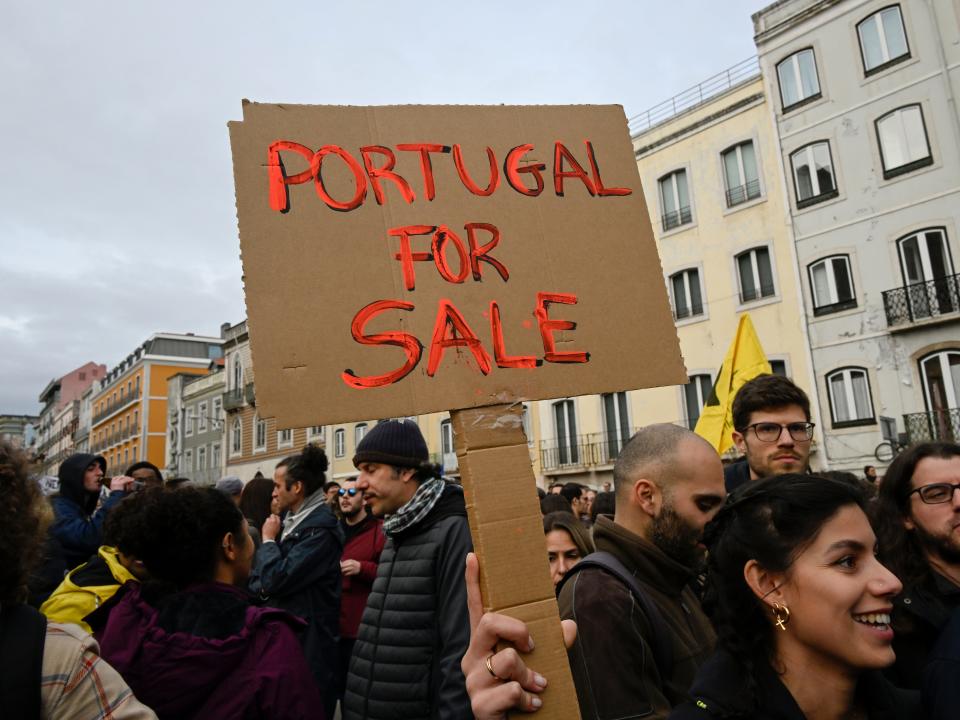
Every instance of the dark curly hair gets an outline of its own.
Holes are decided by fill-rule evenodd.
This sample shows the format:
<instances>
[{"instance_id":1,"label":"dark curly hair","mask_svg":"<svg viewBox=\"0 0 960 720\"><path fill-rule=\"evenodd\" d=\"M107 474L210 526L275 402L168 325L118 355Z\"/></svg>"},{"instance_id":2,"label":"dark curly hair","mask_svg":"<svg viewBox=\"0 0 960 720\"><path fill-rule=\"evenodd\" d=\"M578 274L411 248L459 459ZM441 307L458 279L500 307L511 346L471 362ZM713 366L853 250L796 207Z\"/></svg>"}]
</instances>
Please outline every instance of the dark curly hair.
<instances>
[{"instance_id":1,"label":"dark curly hair","mask_svg":"<svg viewBox=\"0 0 960 720\"><path fill-rule=\"evenodd\" d=\"M325 473L329 466L329 462L324 450L313 444L307 444L299 455L289 457L278 463L278 467L285 467L287 472L285 482L289 490L293 483L299 481L304 484L304 496L310 496L316 491L324 487Z\"/></svg>"},{"instance_id":2,"label":"dark curly hair","mask_svg":"<svg viewBox=\"0 0 960 720\"><path fill-rule=\"evenodd\" d=\"M141 559L144 546L151 542L156 542L157 538L151 538L145 533L141 517L146 504L145 493L137 492L126 497L109 511L104 521L102 544L114 547L126 555Z\"/></svg>"},{"instance_id":3,"label":"dark curly hair","mask_svg":"<svg viewBox=\"0 0 960 720\"><path fill-rule=\"evenodd\" d=\"M241 493L239 508L252 527L259 531L266 519L270 516L273 490L273 481L262 477L255 477L246 483Z\"/></svg>"},{"instance_id":4,"label":"dark curly hair","mask_svg":"<svg viewBox=\"0 0 960 720\"><path fill-rule=\"evenodd\" d=\"M154 581L171 590L181 590L192 584L209 581L213 579L224 534L232 532L241 541L252 542L248 533L243 531L243 517L235 502L213 487L186 487L175 489L151 488L140 492L143 505L139 513L143 534L149 541L140 548L140 558Z\"/></svg>"},{"instance_id":5,"label":"dark curly hair","mask_svg":"<svg viewBox=\"0 0 960 720\"><path fill-rule=\"evenodd\" d=\"M27 594L27 582L30 574L41 562L44 550L44 538L52 517L52 510L42 494L37 483L31 478L27 456L7 442L1 442L0 447L0 531L0 605L14 604L25 601Z\"/></svg>"},{"instance_id":6,"label":"dark curly hair","mask_svg":"<svg viewBox=\"0 0 960 720\"><path fill-rule=\"evenodd\" d=\"M855 485L808 474L788 474L749 483L729 497L725 505L705 529L704 542L709 549L703 607L717 630L718 644L735 658L745 670L748 691L756 694L756 669L771 661L774 648L773 628L768 611L744 580L744 566L753 559L769 572L784 572L815 539L823 526L844 506L855 505L864 509L865 501L861 490Z\"/></svg>"},{"instance_id":7,"label":"dark curly hair","mask_svg":"<svg viewBox=\"0 0 960 720\"><path fill-rule=\"evenodd\" d=\"M881 561L906 585L922 584L929 579L930 567L923 548L915 534L904 527L903 521L910 513L909 507L913 476L919 463L926 458L948 459L960 456L960 444L941 442L929 442L914 445L901 452L890 465L880 486L873 512L873 519L878 537Z\"/></svg>"}]
</instances>

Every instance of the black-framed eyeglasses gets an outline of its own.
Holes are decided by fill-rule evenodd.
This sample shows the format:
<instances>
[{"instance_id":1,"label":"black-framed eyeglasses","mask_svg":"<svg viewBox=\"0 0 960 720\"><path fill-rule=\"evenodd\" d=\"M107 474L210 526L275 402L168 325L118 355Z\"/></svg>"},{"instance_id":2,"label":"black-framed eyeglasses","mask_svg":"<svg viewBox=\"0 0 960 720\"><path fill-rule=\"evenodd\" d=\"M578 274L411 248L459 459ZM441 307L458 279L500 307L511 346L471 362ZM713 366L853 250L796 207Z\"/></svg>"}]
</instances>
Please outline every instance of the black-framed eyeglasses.
<instances>
[{"instance_id":1,"label":"black-framed eyeglasses","mask_svg":"<svg viewBox=\"0 0 960 720\"><path fill-rule=\"evenodd\" d=\"M798 442L806 442L812 439L815 427L815 423L807 422L797 422L784 425L771 422L760 422L747 426L746 430L753 429L754 433L758 439L764 442L777 442L780 438L784 429L786 429L792 439Z\"/></svg>"},{"instance_id":2,"label":"black-framed eyeglasses","mask_svg":"<svg viewBox=\"0 0 960 720\"><path fill-rule=\"evenodd\" d=\"M353 498L358 492L358 488L351 488L347 489L341 488L338 491L338 495L341 497L348 495Z\"/></svg>"},{"instance_id":3,"label":"black-framed eyeglasses","mask_svg":"<svg viewBox=\"0 0 960 720\"><path fill-rule=\"evenodd\" d=\"M918 493L922 501L927 504L939 504L952 501L954 492L960 488L960 483L956 484L946 483L935 483L912 490L907 496Z\"/></svg>"}]
</instances>

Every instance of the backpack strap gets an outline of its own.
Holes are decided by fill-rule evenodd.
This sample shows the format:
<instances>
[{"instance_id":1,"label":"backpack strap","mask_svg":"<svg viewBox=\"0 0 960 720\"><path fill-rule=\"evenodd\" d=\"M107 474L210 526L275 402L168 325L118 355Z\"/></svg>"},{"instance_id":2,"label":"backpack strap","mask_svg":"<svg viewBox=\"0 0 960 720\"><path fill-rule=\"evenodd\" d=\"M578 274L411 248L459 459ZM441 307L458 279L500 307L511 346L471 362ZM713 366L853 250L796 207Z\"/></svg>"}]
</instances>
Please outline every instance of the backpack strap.
<instances>
[{"instance_id":1,"label":"backpack strap","mask_svg":"<svg viewBox=\"0 0 960 720\"><path fill-rule=\"evenodd\" d=\"M657 605L640 586L635 575L628 570L613 554L603 551L598 551L588 555L567 572L556 588L558 597L564 585L577 573L587 568L597 568L616 578L629 589L633 597L646 617L653 636L647 639L651 647L654 659L662 677L669 676L673 666L673 646L662 614Z\"/></svg>"},{"instance_id":2,"label":"backpack strap","mask_svg":"<svg viewBox=\"0 0 960 720\"><path fill-rule=\"evenodd\" d=\"M3 708L3 717L8 720L32 720L41 716L41 691L42 663L47 624L45 616L35 609L27 605L13 605L0 609L0 704Z\"/></svg>"}]
</instances>

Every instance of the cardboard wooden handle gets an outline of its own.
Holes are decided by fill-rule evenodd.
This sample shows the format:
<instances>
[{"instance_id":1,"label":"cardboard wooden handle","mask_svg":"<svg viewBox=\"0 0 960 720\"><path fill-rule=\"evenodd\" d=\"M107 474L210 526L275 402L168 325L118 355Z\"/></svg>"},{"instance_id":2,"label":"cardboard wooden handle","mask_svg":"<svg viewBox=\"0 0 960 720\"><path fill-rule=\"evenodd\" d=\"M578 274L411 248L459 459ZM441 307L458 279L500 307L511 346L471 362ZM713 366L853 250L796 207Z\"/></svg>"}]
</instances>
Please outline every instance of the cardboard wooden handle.
<instances>
[{"instance_id":1,"label":"cardboard wooden handle","mask_svg":"<svg viewBox=\"0 0 960 720\"><path fill-rule=\"evenodd\" d=\"M536 714L539 720L580 720L579 707L563 640L558 607L550 574L538 496L522 421L522 406L516 404L491 406L450 412L474 548L480 564L480 580L484 610L510 615L526 623L535 641L535 650L523 657L528 666L548 678L548 688L541 694L544 704Z\"/></svg>"}]
</instances>

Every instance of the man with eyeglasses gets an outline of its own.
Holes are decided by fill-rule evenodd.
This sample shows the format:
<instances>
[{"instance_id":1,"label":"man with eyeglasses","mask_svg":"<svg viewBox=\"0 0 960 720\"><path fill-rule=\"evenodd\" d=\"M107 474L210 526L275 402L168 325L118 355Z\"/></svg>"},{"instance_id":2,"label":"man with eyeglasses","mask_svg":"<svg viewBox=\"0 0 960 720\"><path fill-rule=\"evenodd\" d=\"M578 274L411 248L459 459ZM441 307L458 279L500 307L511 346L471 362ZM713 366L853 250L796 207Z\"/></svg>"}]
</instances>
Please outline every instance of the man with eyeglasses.
<instances>
[{"instance_id":1,"label":"man with eyeglasses","mask_svg":"<svg viewBox=\"0 0 960 720\"><path fill-rule=\"evenodd\" d=\"M726 490L729 494L748 481L789 473L808 472L810 446L815 425L811 421L809 399L804 391L784 376L765 374L750 380L741 387L734 399L732 410L734 444L746 457L742 460L728 465L725 469Z\"/></svg>"},{"instance_id":2,"label":"man with eyeglasses","mask_svg":"<svg viewBox=\"0 0 960 720\"><path fill-rule=\"evenodd\" d=\"M903 581L904 591L895 599L892 620L895 635L893 644L897 660L888 673L891 680L900 687L920 689L923 679L923 670L942 631L953 613L960 610L960 491L960 444L941 442L915 444L902 452L891 464L880 486L875 514L875 521L881 560Z\"/></svg>"},{"instance_id":3,"label":"man with eyeglasses","mask_svg":"<svg viewBox=\"0 0 960 720\"><path fill-rule=\"evenodd\" d=\"M345 543L340 563L342 582L340 621L339 664L336 689L338 701L342 702L350 659L356 640L361 619L376 576L380 557L386 538L382 528L383 522L368 512L362 493L357 487L355 477L338 486L338 503L342 519L341 524L345 537Z\"/></svg>"}]
</instances>

